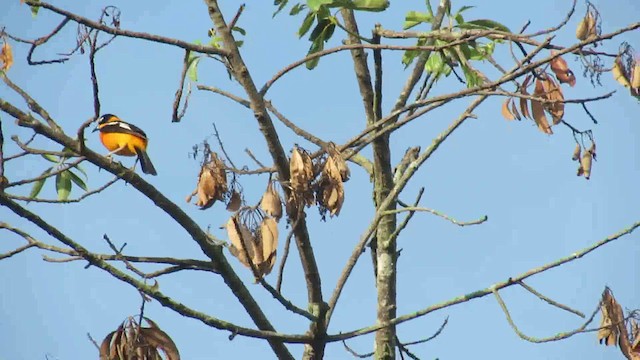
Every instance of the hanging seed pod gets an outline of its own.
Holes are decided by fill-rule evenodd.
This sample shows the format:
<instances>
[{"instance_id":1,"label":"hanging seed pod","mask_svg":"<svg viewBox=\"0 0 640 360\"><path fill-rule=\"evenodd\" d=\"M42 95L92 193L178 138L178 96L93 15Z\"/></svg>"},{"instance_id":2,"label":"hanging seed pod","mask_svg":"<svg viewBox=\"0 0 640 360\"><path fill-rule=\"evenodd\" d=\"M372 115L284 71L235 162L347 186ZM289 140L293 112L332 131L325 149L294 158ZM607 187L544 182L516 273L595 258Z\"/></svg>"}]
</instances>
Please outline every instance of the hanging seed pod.
<instances>
[{"instance_id":1,"label":"hanging seed pod","mask_svg":"<svg viewBox=\"0 0 640 360\"><path fill-rule=\"evenodd\" d=\"M265 213L279 221L282 216L282 203L279 194L275 188L273 181L269 181L267 188L261 199L260 206Z\"/></svg>"},{"instance_id":2,"label":"hanging seed pod","mask_svg":"<svg viewBox=\"0 0 640 360\"><path fill-rule=\"evenodd\" d=\"M612 70L612 74L615 80L625 87L630 89L631 84L626 71L625 67L620 56L615 59Z\"/></svg>"},{"instance_id":3,"label":"hanging seed pod","mask_svg":"<svg viewBox=\"0 0 640 360\"><path fill-rule=\"evenodd\" d=\"M217 157L216 153L212 152L211 155L210 161L202 166L200 172L197 186L192 195L197 194L197 199L195 204L203 210L212 206L216 200L220 201L224 200L225 195L227 191L227 183L225 167L223 162ZM187 202L190 202L191 196L187 196Z\"/></svg>"},{"instance_id":4,"label":"hanging seed pod","mask_svg":"<svg viewBox=\"0 0 640 360\"><path fill-rule=\"evenodd\" d=\"M278 229L276 221L273 218L265 217L262 221L259 228L259 236L262 249L262 262L258 266L261 277L270 273L275 263L278 243Z\"/></svg>"},{"instance_id":5,"label":"hanging seed pod","mask_svg":"<svg viewBox=\"0 0 640 360\"><path fill-rule=\"evenodd\" d=\"M577 143L573 153L572 158L573 161L579 161L581 157L581 146L578 144Z\"/></svg>"},{"instance_id":6,"label":"hanging seed pod","mask_svg":"<svg viewBox=\"0 0 640 360\"><path fill-rule=\"evenodd\" d=\"M515 115L511 112L510 105L512 98L508 97L510 98L506 98L502 105L501 109L501 113L503 117L507 120L515 120Z\"/></svg>"},{"instance_id":7,"label":"hanging seed pod","mask_svg":"<svg viewBox=\"0 0 640 360\"><path fill-rule=\"evenodd\" d=\"M595 142L592 142L592 144L589 149L588 151L591 153L593 160L597 160L596 155L596 146Z\"/></svg>"},{"instance_id":8,"label":"hanging seed pod","mask_svg":"<svg viewBox=\"0 0 640 360\"><path fill-rule=\"evenodd\" d=\"M295 197L296 201L300 201L309 207L313 202L313 193L311 187L311 182L314 178L313 173L313 165L309 154L305 151L295 146L292 151L292 155L290 161L290 182L293 196Z\"/></svg>"},{"instance_id":9,"label":"hanging seed pod","mask_svg":"<svg viewBox=\"0 0 640 360\"><path fill-rule=\"evenodd\" d=\"M587 38L588 30L587 18L585 16L579 23L576 30L576 37L577 39L582 41L586 39Z\"/></svg>"},{"instance_id":10,"label":"hanging seed pod","mask_svg":"<svg viewBox=\"0 0 640 360\"><path fill-rule=\"evenodd\" d=\"M334 143L332 141L329 145L329 154L333 159L338 170L340 174L342 182L347 182L350 177L350 171L344 159Z\"/></svg>"},{"instance_id":11,"label":"hanging seed pod","mask_svg":"<svg viewBox=\"0 0 640 360\"><path fill-rule=\"evenodd\" d=\"M598 35L597 30L597 20L595 16L590 12L588 12L585 18L586 19L587 31L587 37L588 39L599 36Z\"/></svg>"},{"instance_id":12,"label":"hanging seed pod","mask_svg":"<svg viewBox=\"0 0 640 360\"><path fill-rule=\"evenodd\" d=\"M576 79L573 73L569 68L565 60L561 57L558 57L550 62L550 66L556 77L560 83L568 83L571 87L575 86ZM555 54L555 51L552 51L552 55Z\"/></svg>"},{"instance_id":13,"label":"hanging seed pod","mask_svg":"<svg viewBox=\"0 0 640 360\"><path fill-rule=\"evenodd\" d=\"M5 41L0 51L0 70L3 71L8 71L9 69L13 64L14 63L12 50L11 47L7 41L5 39Z\"/></svg>"},{"instance_id":14,"label":"hanging seed pod","mask_svg":"<svg viewBox=\"0 0 640 360\"><path fill-rule=\"evenodd\" d=\"M592 156L591 152L587 150L584 154L581 159L581 167L583 171L583 175L585 179L589 180L591 173L592 160Z\"/></svg>"},{"instance_id":15,"label":"hanging seed pod","mask_svg":"<svg viewBox=\"0 0 640 360\"><path fill-rule=\"evenodd\" d=\"M231 212L235 212L238 211L242 204L242 201L240 193L236 191L233 191L227 204L226 209L227 210Z\"/></svg>"},{"instance_id":16,"label":"hanging seed pod","mask_svg":"<svg viewBox=\"0 0 640 360\"><path fill-rule=\"evenodd\" d=\"M631 79L631 88L636 90L637 93L639 88L640 90L640 59L636 57L636 60L634 61Z\"/></svg>"},{"instance_id":17,"label":"hanging seed pod","mask_svg":"<svg viewBox=\"0 0 640 360\"><path fill-rule=\"evenodd\" d=\"M255 237L246 225L242 223L237 215L231 217L227 223L226 227L229 239L231 243L229 250L244 266L251 268L247 254L251 260L256 264L257 257L262 258L262 252L258 248L258 244Z\"/></svg>"}]
</instances>

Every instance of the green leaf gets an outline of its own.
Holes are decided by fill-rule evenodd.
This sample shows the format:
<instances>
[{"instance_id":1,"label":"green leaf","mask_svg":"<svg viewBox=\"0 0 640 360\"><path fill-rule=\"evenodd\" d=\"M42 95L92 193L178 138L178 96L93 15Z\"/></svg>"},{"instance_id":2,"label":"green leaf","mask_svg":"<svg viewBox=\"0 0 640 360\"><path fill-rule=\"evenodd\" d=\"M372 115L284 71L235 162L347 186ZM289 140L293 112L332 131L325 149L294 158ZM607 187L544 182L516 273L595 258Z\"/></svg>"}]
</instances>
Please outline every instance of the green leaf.
<instances>
[{"instance_id":1,"label":"green leaf","mask_svg":"<svg viewBox=\"0 0 640 360\"><path fill-rule=\"evenodd\" d=\"M31 11L32 15L32 17L36 17L40 8L40 6L30 6ZM34 2L40 2L40 0L34 0Z\"/></svg>"},{"instance_id":2,"label":"green leaf","mask_svg":"<svg viewBox=\"0 0 640 360\"><path fill-rule=\"evenodd\" d=\"M328 5L333 3L333 0L307 0L307 4L310 10L315 13L319 11L319 10L322 5Z\"/></svg>"},{"instance_id":3,"label":"green leaf","mask_svg":"<svg viewBox=\"0 0 640 360\"><path fill-rule=\"evenodd\" d=\"M58 196L58 200L68 200L71 190L71 186L72 186L70 177L67 170L56 175L56 188Z\"/></svg>"},{"instance_id":4,"label":"green leaf","mask_svg":"<svg viewBox=\"0 0 640 360\"><path fill-rule=\"evenodd\" d=\"M334 32L336 26L333 22L328 22L327 24L321 32L313 41L308 54L310 54L324 50L324 43L331 37ZM312 70L318 65L320 59L319 57L314 59L307 61L306 65L307 69Z\"/></svg>"},{"instance_id":5,"label":"green leaf","mask_svg":"<svg viewBox=\"0 0 640 360\"><path fill-rule=\"evenodd\" d=\"M481 85L483 82L479 75L474 71L469 68L469 67L462 65L462 68L466 79L467 85L468 88L472 88Z\"/></svg>"},{"instance_id":6,"label":"green leaf","mask_svg":"<svg viewBox=\"0 0 640 360\"><path fill-rule=\"evenodd\" d=\"M237 40L239 41L235 41L237 47L240 48L244 43L244 41L242 40Z\"/></svg>"},{"instance_id":7,"label":"green leaf","mask_svg":"<svg viewBox=\"0 0 640 360\"><path fill-rule=\"evenodd\" d=\"M190 80L197 82L197 67L200 60L200 56L194 56L189 58L188 63L188 67L187 74Z\"/></svg>"},{"instance_id":8,"label":"green leaf","mask_svg":"<svg viewBox=\"0 0 640 360\"><path fill-rule=\"evenodd\" d=\"M88 176L86 172L80 164L77 164L73 166L75 168L83 174L85 179L88 179Z\"/></svg>"},{"instance_id":9,"label":"green leaf","mask_svg":"<svg viewBox=\"0 0 640 360\"><path fill-rule=\"evenodd\" d=\"M232 29L232 31L235 31L243 35L244 36L246 35L246 31L242 28L237 26L234 26Z\"/></svg>"},{"instance_id":10,"label":"green leaf","mask_svg":"<svg viewBox=\"0 0 640 360\"><path fill-rule=\"evenodd\" d=\"M421 23L431 23L433 17L427 13L423 13L415 11L409 11L405 17L405 21L403 25L403 29L406 30L415 26Z\"/></svg>"},{"instance_id":11,"label":"green leaf","mask_svg":"<svg viewBox=\"0 0 640 360\"><path fill-rule=\"evenodd\" d=\"M357 10L375 12L380 12L386 10L390 5L388 0L353 0L353 10Z\"/></svg>"},{"instance_id":12,"label":"green leaf","mask_svg":"<svg viewBox=\"0 0 640 360\"><path fill-rule=\"evenodd\" d=\"M300 38L306 34L309 30L315 19L315 15L313 12L309 11L302 23L301 27L299 28L298 33L299 38Z\"/></svg>"},{"instance_id":13,"label":"green leaf","mask_svg":"<svg viewBox=\"0 0 640 360\"><path fill-rule=\"evenodd\" d=\"M275 0L273 4L278 6L277 10L273 13L272 17L274 17L281 11L285 8L288 2L288 0Z\"/></svg>"},{"instance_id":14,"label":"green leaf","mask_svg":"<svg viewBox=\"0 0 640 360\"><path fill-rule=\"evenodd\" d=\"M438 52L432 52L429 57L425 65L425 71L432 74L437 75L442 73L444 68L445 64L440 53Z\"/></svg>"},{"instance_id":15,"label":"green leaf","mask_svg":"<svg viewBox=\"0 0 640 360\"><path fill-rule=\"evenodd\" d=\"M318 23L311 33L309 39L309 40L313 42L320 37L321 38L324 31L329 24L331 24L331 21L327 19L318 19Z\"/></svg>"},{"instance_id":16,"label":"green leaf","mask_svg":"<svg viewBox=\"0 0 640 360\"><path fill-rule=\"evenodd\" d=\"M59 163L60 161L59 157L54 155L48 154L41 154L42 157L47 160L53 163Z\"/></svg>"},{"instance_id":17,"label":"green leaf","mask_svg":"<svg viewBox=\"0 0 640 360\"><path fill-rule=\"evenodd\" d=\"M297 3L299 4L294 5L290 11L289 15L294 16L298 14L307 7L306 6L306 5L301 3Z\"/></svg>"},{"instance_id":18,"label":"green leaf","mask_svg":"<svg viewBox=\"0 0 640 360\"><path fill-rule=\"evenodd\" d=\"M76 174L69 170L64 172L69 174L71 180L79 187L85 191L88 191L88 188L85 182Z\"/></svg>"},{"instance_id":19,"label":"green leaf","mask_svg":"<svg viewBox=\"0 0 640 360\"><path fill-rule=\"evenodd\" d=\"M467 10L474 8L474 6L463 6L458 10L454 16L455 19L458 24L464 23L464 19L461 14Z\"/></svg>"},{"instance_id":20,"label":"green leaf","mask_svg":"<svg viewBox=\"0 0 640 360\"><path fill-rule=\"evenodd\" d=\"M487 19L479 19L477 20L469 21L465 23L457 25L461 28L466 29L493 29L505 32L511 33L510 29L504 25L495 21Z\"/></svg>"},{"instance_id":21,"label":"green leaf","mask_svg":"<svg viewBox=\"0 0 640 360\"><path fill-rule=\"evenodd\" d=\"M403 55L402 62L405 66L405 68L409 66L420 52L421 51L415 50L407 50ZM422 38L424 39L418 39L416 46L424 46L426 43L426 39Z\"/></svg>"},{"instance_id":22,"label":"green leaf","mask_svg":"<svg viewBox=\"0 0 640 360\"><path fill-rule=\"evenodd\" d=\"M42 189L47 179L48 178L44 178L34 182L31 191L28 198L32 199L36 198ZM54 168L48 168L39 176L43 176L49 174L52 170Z\"/></svg>"}]
</instances>

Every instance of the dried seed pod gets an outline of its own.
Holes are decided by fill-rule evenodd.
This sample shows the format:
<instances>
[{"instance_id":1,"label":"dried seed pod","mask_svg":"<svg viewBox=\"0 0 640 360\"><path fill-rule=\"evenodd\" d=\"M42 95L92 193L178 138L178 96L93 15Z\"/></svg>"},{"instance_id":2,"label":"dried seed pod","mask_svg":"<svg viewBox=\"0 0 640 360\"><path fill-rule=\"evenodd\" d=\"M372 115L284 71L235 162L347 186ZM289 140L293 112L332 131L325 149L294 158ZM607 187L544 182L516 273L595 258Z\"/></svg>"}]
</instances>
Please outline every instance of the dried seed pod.
<instances>
[{"instance_id":1,"label":"dried seed pod","mask_svg":"<svg viewBox=\"0 0 640 360\"><path fill-rule=\"evenodd\" d=\"M614 61L612 72L614 79L626 88L630 88L631 84L629 79L624 65L620 56L618 56Z\"/></svg>"},{"instance_id":2,"label":"dried seed pod","mask_svg":"<svg viewBox=\"0 0 640 360\"><path fill-rule=\"evenodd\" d=\"M587 38L589 39L598 36L597 31L597 20L595 16L590 12L588 12L585 18L587 29Z\"/></svg>"},{"instance_id":3,"label":"dried seed pod","mask_svg":"<svg viewBox=\"0 0 640 360\"><path fill-rule=\"evenodd\" d=\"M580 144L576 144L576 146L573 153L572 158L573 161L579 161L581 157L581 148Z\"/></svg>"},{"instance_id":4,"label":"dried seed pod","mask_svg":"<svg viewBox=\"0 0 640 360\"><path fill-rule=\"evenodd\" d=\"M251 268L249 261L250 258L254 264L258 264L261 262L262 252L258 250L258 244L255 237L246 225L242 223L237 215L230 218L226 225L228 236L231 243L229 248L231 253L244 265L249 268ZM248 253L249 258L246 257Z\"/></svg>"},{"instance_id":5,"label":"dried seed pod","mask_svg":"<svg viewBox=\"0 0 640 360\"><path fill-rule=\"evenodd\" d=\"M344 159L334 143L330 142L329 145L329 154L333 159L340 174L342 182L347 182L350 177L350 171Z\"/></svg>"},{"instance_id":6,"label":"dried seed pod","mask_svg":"<svg viewBox=\"0 0 640 360\"><path fill-rule=\"evenodd\" d=\"M5 41L0 52L0 70L3 71L8 71L11 66L12 66L14 61L11 47L7 41Z\"/></svg>"},{"instance_id":7,"label":"dried seed pod","mask_svg":"<svg viewBox=\"0 0 640 360\"><path fill-rule=\"evenodd\" d=\"M238 211L242 204L242 201L240 193L236 191L233 191L227 204L226 209L227 210L231 212L233 212Z\"/></svg>"},{"instance_id":8,"label":"dried seed pod","mask_svg":"<svg viewBox=\"0 0 640 360\"><path fill-rule=\"evenodd\" d=\"M579 23L576 30L576 37L577 39L582 41L586 39L587 38L588 30L588 26L587 19L585 16Z\"/></svg>"},{"instance_id":9,"label":"dried seed pod","mask_svg":"<svg viewBox=\"0 0 640 360\"><path fill-rule=\"evenodd\" d=\"M633 67L631 78L631 88L634 89L640 89L640 59L637 58L634 62Z\"/></svg>"},{"instance_id":10,"label":"dried seed pod","mask_svg":"<svg viewBox=\"0 0 640 360\"><path fill-rule=\"evenodd\" d=\"M258 266L261 276L269 274L275 262L278 243L278 229L276 221L273 218L265 217L260 224L259 232L260 242L262 249L262 262Z\"/></svg>"},{"instance_id":11,"label":"dried seed pod","mask_svg":"<svg viewBox=\"0 0 640 360\"><path fill-rule=\"evenodd\" d=\"M519 122L522 118L519 112L518 111L515 101L516 100L512 100L511 103L511 112L515 117Z\"/></svg>"},{"instance_id":12,"label":"dried seed pod","mask_svg":"<svg viewBox=\"0 0 640 360\"><path fill-rule=\"evenodd\" d=\"M211 153L210 161L202 166L200 172L197 186L193 194L197 194L197 198L196 205L204 210L212 206L216 200L223 201L227 190L227 184L226 173L223 162L217 157L216 153ZM187 201L191 201L191 196L187 197Z\"/></svg>"},{"instance_id":13,"label":"dried seed pod","mask_svg":"<svg viewBox=\"0 0 640 360\"><path fill-rule=\"evenodd\" d=\"M267 188L261 199L260 206L265 213L279 221L282 216L282 204L281 199L272 181L269 181Z\"/></svg>"},{"instance_id":14,"label":"dried seed pod","mask_svg":"<svg viewBox=\"0 0 640 360\"><path fill-rule=\"evenodd\" d=\"M520 109L523 116L527 118L532 119L532 117L529 111L528 102L527 104L527 99L523 98L520 98ZM520 89L521 94L524 95L529 95L527 88L529 82L531 78L531 75L527 75L524 80L522 85Z\"/></svg>"},{"instance_id":15,"label":"dried seed pod","mask_svg":"<svg viewBox=\"0 0 640 360\"><path fill-rule=\"evenodd\" d=\"M592 159L592 155L591 153L588 149L583 155L580 162L583 173L584 178L588 180L589 180L591 173Z\"/></svg>"},{"instance_id":16,"label":"dried seed pod","mask_svg":"<svg viewBox=\"0 0 640 360\"><path fill-rule=\"evenodd\" d=\"M311 186L311 182L314 178L313 165L309 154L305 151L295 146L292 151L292 155L290 161L290 182L292 190L292 195L295 197L296 201L300 201L309 206L313 204L313 192Z\"/></svg>"},{"instance_id":17,"label":"dried seed pod","mask_svg":"<svg viewBox=\"0 0 640 360\"><path fill-rule=\"evenodd\" d=\"M596 146L595 142L592 142L592 144L589 149L588 151L591 153L593 159L596 160L597 160L596 155Z\"/></svg>"}]
</instances>

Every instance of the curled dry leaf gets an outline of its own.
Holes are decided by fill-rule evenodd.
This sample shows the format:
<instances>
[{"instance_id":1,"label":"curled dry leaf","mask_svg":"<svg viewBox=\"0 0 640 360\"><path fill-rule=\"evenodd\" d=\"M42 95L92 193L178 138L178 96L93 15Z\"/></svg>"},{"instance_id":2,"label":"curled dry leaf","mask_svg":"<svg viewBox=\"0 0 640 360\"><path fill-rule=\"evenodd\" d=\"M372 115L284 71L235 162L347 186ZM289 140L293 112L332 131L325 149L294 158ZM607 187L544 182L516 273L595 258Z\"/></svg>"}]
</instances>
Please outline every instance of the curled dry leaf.
<instances>
[{"instance_id":1,"label":"curled dry leaf","mask_svg":"<svg viewBox=\"0 0 640 360\"><path fill-rule=\"evenodd\" d=\"M597 160L596 155L596 146L595 142L592 142L592 144L589 149L588 151L592 154L592 158L595 160Z\"/></svg>"},{"instance_id":2,"label":"curled dry leaf","mask_svg":"<svg viewBox=\"0 0 640 360\"><path fill-rule=\"evenodd\" d=\"M579 23L576 30L576 38L582 41L586 39L587 38L588 30L588 25L585 16Z\"/></svg>"},{"instance_id":3,"label":"curled dry leaf","mask_svg":"<svg viewBox=\"0 0 640 360\"><path fill-rule=\"evenodd\" d=\"M612 70L612 74L615 80L625 87L630 89L631 85L625 66L620 56L618 56L614 61Z\"/></svg>"},{"instance_id":4,"label":"curled dry leaf","mask_svg":"<svg viewBox=\"0 0 640 360\"><path fill-rule=\"evenodd\" d=\"M580 144L576 144L576 146L573 153L572 158L573 161L579 161L581 157L581 148Z\"/></svg>"},{"instance_id":5,"label":"curled dry leaf","mask_svg":"<svg viewBox=\"0 0 640 360\"><path fill-rule=\"evenodd\" d=\"M520 108L522 115L523 116L530 119L533 119L529 111L527 100L527 99L523 98L520 98ZM529 95L527 88L529 82L531 78L531 75L527 75L529 76L526 76L520 89L520 91L522 95Z\"/></svg>"},{"instance_id":6,"label":"curled dry leaf","mask_svg":"<svg viewBox=\"0 0 640 360\"><path fill-rule=\"evenodd\" d=\"M197 194L197 199L195 204L203 210L212 206L216 200L222 201L227 191L227 181L224 163L218 158L216 153L212 152L211 155L210 161L202 166L200 172L197 186L193 194ZM187 202L190 202L191 196L187 196Z\"/></svg>"},{"instance_id":7,"label":"curled dry leaf","mask_svg":"<svg viewBox=\"0 0 640 360\"><path fill-rule=\"evenodd\" d=\"M502 116L507 120L515 120L515 115L511 112L510 105L513 99L510 97L504 101L502 105L501 112Z\"/></svg>"},{"instance_id":8,"label":"curled dry leaf","mask_svg":"<svg viewBox=\"0 0 640 360\"><path fill-rule=\"evenodd\" d=\"M515 101L516 100L512 100L511 103L511 112L515 117L519 122L522 118L519 112L518 111Z\"/></svg>"},{"instance_id":9,"label":"curled dry leaf","mask_svg":"<svg viewBox=\"0 0 640 360\"><path fill-rule=\"evenodd\" d=\"M13 58L12 49L8 42L6 41L5 41L0 52L0 70L4 71L8 71L9 69L13 64Z\"/></svg>"},{"instance_id":10,"label":"curled dry leaf","mask_svg":"<svg viewBox=\"0 0 640 360\"><path fill-rule=\"evenodd\" d=\"M231 195L226 207L226 210L233 212L238 211L240 207L242 204L241 194L238 192L234 190Z\"/></svg>"},{"instance_id":11,"label":"curled dry leaf","mask_svg":"<svg viewBox=\"0 0 640 360\"><path fill-rule=\"evenodd\" d=\"M624 315L622 309L613 296L610 290L607 287L603 293L601 304L601 323L597 335L599 343L608 346L615 346L618 342L618 336L627 336L624 324ZM619 330L621 329L625 332L623 333Z\"/></svg>"},{"instance_id":12,"label":"curled dry leaf","mask_svg":"<svg viewBox=\"0 0 640 360\"><path fill-rule=\"evenodd\" d=\"M279 221L282 216L282 206L281 199L278 192L275 188L273 181L269 181L267 188L261 199L260 206L265 213Z\"/></svg>"},{"instance_id":13,"label":"curled dry leaf","mask_svg":"<svg viewBox=\"0 0 640 360\"><path fill-rule=\"evenodd\" d=\"M290 161L290 182L292 190L292 196L296 203L303 203L307 206L312 205L314 200L311 184L314 177L313 166L310 156L305 150L295 146L292 151L292 155Z\"/></svg>"},{"instance_id":14,"label":"curled dry leaf","mask_svg":"<svg viewBox=\"0 0 640 360\"><path fill-rule=\"evenodd\" d=\"M546 80L542 81L544 92L544 97L547 99L555 102L545 104L545 108L553 118L553 124L556 125L561 122L564 115L564 110L565 106L564 101L564 96L560 87L550 76Z\"/></svg>"},{"instance_id":15,"label":"curled dry leaf","mask_svg":"<svg viewBox=\"0 0 640 360\"><path fill-rule=\"evenodd\" d=\"M575 86L576 79L573 73L569 68L565 60L561 57L558 57L550 62L550 66L556 77L560 83L568 83L571 87ZM552 54L556 54L553 51Z\"/></svg>"},{"instance_id":16,"label":"curled dry leaf","mask_svg":"<svg viewBox=\"0 0 640 360\"><path fill-rule=\"evenodd\" d=\"M164 353L164 359L169 360L180 360L179 352L173 340L151 320L145 317L145 319L150 326L144 327L137 323L133 317L129 317L114 331L108 334L103 340L99 350L101 360L143 359L161 359L160 351Z\"/></svg>"}]
</instances>

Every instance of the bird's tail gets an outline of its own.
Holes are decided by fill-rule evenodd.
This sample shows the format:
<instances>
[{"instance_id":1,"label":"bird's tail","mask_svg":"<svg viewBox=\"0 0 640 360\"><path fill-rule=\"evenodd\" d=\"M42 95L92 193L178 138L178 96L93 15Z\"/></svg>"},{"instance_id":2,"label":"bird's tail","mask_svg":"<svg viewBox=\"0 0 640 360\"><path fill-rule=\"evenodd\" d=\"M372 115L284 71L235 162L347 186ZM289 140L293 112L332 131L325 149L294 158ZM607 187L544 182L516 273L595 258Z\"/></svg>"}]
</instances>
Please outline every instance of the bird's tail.
<instances>
[{"instance_id":1,"label":"bird's tail","mask_svg":"<svg viewBox=\"0 0 640 360\"><path fill-rule=\"evenodd\" d=\"M136 148L136 152L140 161L143 173L153 175L157 175L157 172L145 150L138 148Z\"/></svg>"}]
</instances>

